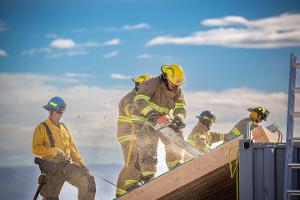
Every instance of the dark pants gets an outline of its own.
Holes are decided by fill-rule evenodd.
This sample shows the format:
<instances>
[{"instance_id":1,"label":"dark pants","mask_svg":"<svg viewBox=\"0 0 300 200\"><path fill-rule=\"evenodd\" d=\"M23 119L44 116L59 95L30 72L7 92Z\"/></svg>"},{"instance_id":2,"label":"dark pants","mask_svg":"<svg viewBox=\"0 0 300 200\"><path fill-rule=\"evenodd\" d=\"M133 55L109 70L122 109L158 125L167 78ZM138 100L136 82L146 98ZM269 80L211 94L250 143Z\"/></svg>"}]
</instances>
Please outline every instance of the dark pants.
<instances>
[{"instance_id":1,"label":"dark pants","mask_svg":"<svg viewBox=\"0 0 300 200\"><path fill-rule=\"evenodd\" d=\"M94 179L94 177L87 172L84 168L72 163L69 163L62 167L61 166L61 170L54 175L47 174L45 180L45 184L44 184L40 193L44 198L42 199L47 200L58 199L60 192L65 181L66 181L77 188L78 188L78 200L93 200L95 199L96 187Z\"/></svg>"}]
</instances>

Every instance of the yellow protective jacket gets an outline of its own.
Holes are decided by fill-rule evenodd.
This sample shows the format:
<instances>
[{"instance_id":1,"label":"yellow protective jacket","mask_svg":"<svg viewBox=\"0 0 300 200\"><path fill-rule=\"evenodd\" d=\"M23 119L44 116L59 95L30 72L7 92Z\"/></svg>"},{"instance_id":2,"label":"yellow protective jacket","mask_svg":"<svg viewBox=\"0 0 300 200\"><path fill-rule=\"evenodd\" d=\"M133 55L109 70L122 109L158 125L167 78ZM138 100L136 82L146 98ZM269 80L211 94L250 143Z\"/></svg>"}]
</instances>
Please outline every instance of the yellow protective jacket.
<instances>
[{"instance_id":1,"label":"yellow protective jacket","mask_svg":"<svg viewBox=\"0 0 300 200\"><path fill-rule=\"evenodd\" d=\"M198 122L198 123L192 130L188 138L188 142L193 146L203 151L203 152L207 152L212 144L213 143L218 142L224 140L226 141L227 139L226 135L222 133L210 132L209 131L205 125L204 125L200 122Z\"/></svg>"},{"instance_id":2,"label":"yellow protective jacket","mask_svg":"<svg viewBox=\"0 0 300 200\"><path fill-rule=\"evenodd\" d=\"M44 159L55 159L60 151L63 151L68 158L71 158L74 163L76 163L80 165L84 165L84 161L81 158L75 144L69 131L61 124L60 123L59 127L54 124L50 119L48 119L44 121L48 126L52 134L54 140L55 146L56 147L51 147L51 146L47 132L45 127L42 123L38 125L35 129L32 142L32 152L37 155L43 158Z\"/></svg>"},{"instance_id":3,"label":"yellow protective jacket","mask_svg":"<svg viewBox=\"0 0 300 200\"><path fill-rule=\"evenodd\" d=\"M250 123L250 130L252 130L258 126L258 124L256 122L252 121L251 121L250 117L248 117L243 119L235 125L230 131L229 133L237 136L241 135L243 132L244 127L246 123Z\"/></svg>"},{"instance_id":4,"label":"yellow protective jacket","mask_svg":"<svg viewBox=\"0 0 300 200\"><path fill-rule=\"evenodd\" d=\"M137 91L138 90L134 89L133 90L122 98L119 104L119 109L118 124L117 133L118 139L120 143L127 141L129 141L133 136L131 135L132 125L132 119L131 108L133 104L135 95L136 95Z\"/></svg>"},{"instance_id":5,"label":"yellow protective jacket","mask_svg":"<svg viewBox=\"0 0 300 200\"><path fill-rule=\"evenodd\" d=\"M166 86L162 81L160 76L154 78L146 80L147 81L142 82L136 95L134 99L133 118L134 121L143 121L149 112L155 111L163 115L167 115L173 113L174 117L178 116L185 120L186 113L184 96L180 87L177 87L173 90L168 90Z\"/></svg>"}]
</instances>

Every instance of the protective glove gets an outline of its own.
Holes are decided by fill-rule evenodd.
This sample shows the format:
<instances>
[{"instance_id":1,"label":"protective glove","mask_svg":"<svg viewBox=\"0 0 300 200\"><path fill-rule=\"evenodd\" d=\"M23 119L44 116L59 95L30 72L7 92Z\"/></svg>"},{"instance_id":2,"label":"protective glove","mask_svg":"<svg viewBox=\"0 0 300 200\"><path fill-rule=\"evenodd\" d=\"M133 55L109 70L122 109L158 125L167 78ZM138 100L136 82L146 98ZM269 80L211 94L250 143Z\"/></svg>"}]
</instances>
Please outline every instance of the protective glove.
<instances>
[{"instance_id":1,"label":"protective glove","mask_svg":"<svg viewBox=\"0 0 300 200\"><path fill-rule=\"evenodd\" d=\"M56 157L57 164L61 167L62 167L70 163L71 161L66 155L63 151L58 148L56 148L58 151Z\"/></svg>"},{"instance_id":2,"label":"protective glove","mask_svg":"<svg viewBox=\"0 0 300 200\"><path fill-rule=\"evenodd\" d=\"M156 124L157 119L159 118L159 114L155 111L150 111L147 115L146 117L147 121L153 124Z\"/></svg>"},{"instance_id":3,"label":"protective glove","mask_svg":"<svg viewBox=\"0 0 300 200\"><path fill-rule=\"evenodd\" d=\"M60 161L66 160L67 158L65 154L61 149L57 148L56 147L57 150L56 159Z\"/></svg>"},{"instance_id":4,"label":"protective glove","mask_svg":"<svg viewBox=\"0 0 300 200\"><path fill-rule=\"evenodd\" d=\"M186 127L186 123L184 123L181 117L176 116L173 121L173 122L178 129L182 129Z\"/></svg>"}]
</instances>

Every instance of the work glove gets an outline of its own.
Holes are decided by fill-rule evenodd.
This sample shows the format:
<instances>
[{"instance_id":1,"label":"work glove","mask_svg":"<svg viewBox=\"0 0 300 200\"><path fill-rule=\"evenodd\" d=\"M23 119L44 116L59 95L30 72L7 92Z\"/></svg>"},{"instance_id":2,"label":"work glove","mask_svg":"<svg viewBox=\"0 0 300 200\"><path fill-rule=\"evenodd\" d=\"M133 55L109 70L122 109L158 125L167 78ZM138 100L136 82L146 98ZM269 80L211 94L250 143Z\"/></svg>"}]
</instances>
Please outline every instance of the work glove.
<instances>
[{"instance_id":1,"label":"work glove","mask_svg":"<svg viewBox=\"0 0 300 200\"><path fill-rule=\"evenodd\" d=\"M66 160L67 160L67 158L65 154L61 149L57 148L56 148L58 151L56 155L56 158L58 162L62 162Z\"/></svg>"},{"instance_id":2,"label":"work glove","mask_svg":"<svg viewBox=\"0 0 300 200\"><path fill-rule=\"evenodd\" d=\"M173 121L174 124L178 129L182 129L186 127L186 123L184 123L181 117L176 116Z\"/></svg>"},{"instance_id":3,"label":"work glove","mask_svg":"<svg viewBox=\"0 0 300 200\"><path fill-rule=\"evenodd\" d=\"M155 111L150 111L147 115L146 117L147 121L151 123L152 124L156 124L157 119L159 118L159 114Z\"/></svg>"}]
</instances>

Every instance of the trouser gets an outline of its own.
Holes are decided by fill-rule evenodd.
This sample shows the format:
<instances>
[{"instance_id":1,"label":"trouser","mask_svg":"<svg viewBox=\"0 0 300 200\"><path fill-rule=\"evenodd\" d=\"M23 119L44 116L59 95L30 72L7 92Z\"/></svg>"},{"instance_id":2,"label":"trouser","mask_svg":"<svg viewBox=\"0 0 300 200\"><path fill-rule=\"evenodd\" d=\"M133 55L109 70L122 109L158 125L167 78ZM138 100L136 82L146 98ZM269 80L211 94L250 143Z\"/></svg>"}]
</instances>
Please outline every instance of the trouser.
<instances>
[{"instance_id":1,"label":"trouser","mask_svg":"<svg viewBox=\"0 0 300 200\"><path fill-rule=\"evenodd\" d=\"M177 166L180 162L182 158L182 149L178 147L174 144L162 136L152 128L146 125L142 125L137 123L136 126L137 142L140 149L139 154L139 161L141 172L143 177L154 177L157 170L156 166L157 164L157 149L159 138L165 146L166 158L166 163L169 169L170 170ZM176 130L177 136L183 139L183 135L180 130Z\"/></svg>"},{"instance_id":2,"label":"trouser","mask_svg":"<svg viewBox=\"0 0 300 200\"><path fill-rule=\"evenodd\" d=\"M94 179L94 177L88 173L85 169L73 163L69 163L64 166L61 167L61 170L58 170L58 171L55 175L47 174L45 178L45 181L40 193L43 198L43 200L58 200L59 198L58 197L64 183L66 181L77 188L78 188L78 200L95 200L96 186Z\"/></svg>"},{"instance_id":3,"label":"trouser","mask_svg":"<svg viewBox=\"0 0 300 200\"><path fill-rule=\"evenodd\" d=\"M119 175L117 185L116 195L117 197L123 195L133 188L137 187L138 182L140 179L141 174L139 165L138 160L138 148L136 144L135 138L128 140L120 143L121 145L124 158L124 165Z\"/></svg>"}]
</instances>

